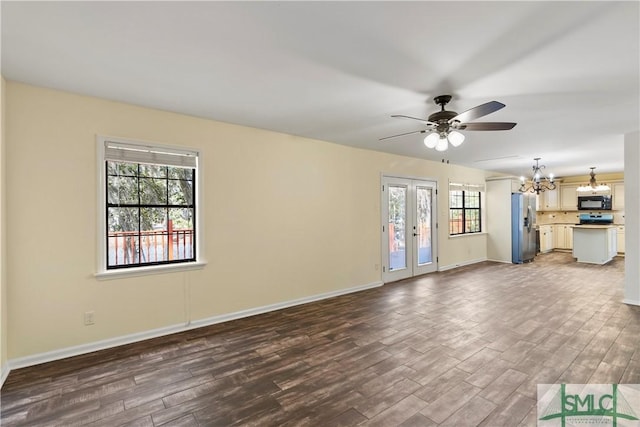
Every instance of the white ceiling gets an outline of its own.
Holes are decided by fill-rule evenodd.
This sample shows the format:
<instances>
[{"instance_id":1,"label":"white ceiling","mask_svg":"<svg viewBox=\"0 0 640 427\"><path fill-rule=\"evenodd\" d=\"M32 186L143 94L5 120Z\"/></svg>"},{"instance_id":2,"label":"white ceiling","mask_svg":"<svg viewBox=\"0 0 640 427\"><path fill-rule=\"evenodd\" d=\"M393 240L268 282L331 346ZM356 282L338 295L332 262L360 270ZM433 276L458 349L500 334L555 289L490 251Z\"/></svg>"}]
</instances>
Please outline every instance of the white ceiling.
<instances>
[{"instance_id":1,"label":"white ceiling","mask_svg":"<svg viewBox=\"0 0 640 427\"><path fill-rule=\"evenodd\" d=\"M376 150L519 175L529 173L534 157L541 157L548 170L560 176L586 175L592 165L598 173L623 171L623 134L640 130L640 20L639 1L539 2L457 2L2 2L2 74L7 79L243 125ZM446 109L460 112L494 99L508 106L477 121L511 121L519 123L512 131L488 132L465 131L466 142L443 153L425 148L420 134L380 142L378 138L423 129L419 122L389 117L393 114L426 117L439 109L432 98L445 93L455 96Z\"/></svg>"}]
</instances>

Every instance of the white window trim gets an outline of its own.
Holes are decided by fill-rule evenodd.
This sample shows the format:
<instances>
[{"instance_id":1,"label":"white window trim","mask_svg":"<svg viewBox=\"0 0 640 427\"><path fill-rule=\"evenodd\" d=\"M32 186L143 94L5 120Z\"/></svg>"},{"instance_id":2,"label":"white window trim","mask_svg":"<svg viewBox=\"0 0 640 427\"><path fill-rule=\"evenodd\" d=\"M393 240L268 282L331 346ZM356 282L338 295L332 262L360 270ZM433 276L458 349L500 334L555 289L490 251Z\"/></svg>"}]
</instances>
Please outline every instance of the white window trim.
<instances>
[{"instance_id":1,"label":"white window trim","mask_svg":"<svg viewBox=\"0 0 640 427\"><path fill-rule=\"evenodd\" d=\"M207 263L204 258L203 243L204 232L202 219L203 209L203 168L201 150L166 145L153 142L132 140L121 138L96 135L97 155L97 223L97 272L93 275L98 279L110 279L176 272L200 269L204 268ZM107 270L106 259L106 224L105 213L106 209L105 178L105 145L106 141L124 144L141 145L178 152L190 151L196 153L198 157L198 164L196 168L196 201L195 212L196 242L195 247L196 261L172 264L163 264L155 266L146 266Z\"/></svg>"}]
</instances>

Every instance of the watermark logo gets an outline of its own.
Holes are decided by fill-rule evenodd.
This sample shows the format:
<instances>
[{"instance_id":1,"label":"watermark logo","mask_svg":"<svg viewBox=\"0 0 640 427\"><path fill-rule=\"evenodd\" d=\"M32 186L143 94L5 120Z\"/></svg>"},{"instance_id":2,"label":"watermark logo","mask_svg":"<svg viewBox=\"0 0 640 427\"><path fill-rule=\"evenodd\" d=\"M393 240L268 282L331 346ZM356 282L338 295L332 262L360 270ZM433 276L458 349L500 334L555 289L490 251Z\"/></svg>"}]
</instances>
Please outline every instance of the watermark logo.
<instances>
[{"instance_id":1,"label":"watermark logo","mask_svg":"<svg viewBox=\"0 0 640 427\"><path fill-rule=\"evenodd\" d=\"M640 427L640 384L538 384L537 425L541 427L568 427L579 426L602 427Z\"/></svg>"}]
</instances>

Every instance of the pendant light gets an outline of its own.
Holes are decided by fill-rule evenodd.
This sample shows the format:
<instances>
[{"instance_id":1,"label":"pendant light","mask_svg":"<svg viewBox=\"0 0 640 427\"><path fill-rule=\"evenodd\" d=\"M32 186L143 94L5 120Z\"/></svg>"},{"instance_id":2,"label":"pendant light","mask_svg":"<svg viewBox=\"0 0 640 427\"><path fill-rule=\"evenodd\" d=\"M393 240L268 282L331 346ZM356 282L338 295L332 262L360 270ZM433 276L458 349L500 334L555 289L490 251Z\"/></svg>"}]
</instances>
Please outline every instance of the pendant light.
<instances>
[{"instance_id":1,"label":"pendant light","mask_svg":"<svg viewBox=\"0 0 640 427\"><path fill-rule=\"evenodd\" d=\"M580 186L577 189L578 192L603 192L610 191L610 187L606 184L602 184L598 185L596 181L595 174L595 167L590 167L591 170L590 175L589 185Z\"/></svg>"}]
</instances>

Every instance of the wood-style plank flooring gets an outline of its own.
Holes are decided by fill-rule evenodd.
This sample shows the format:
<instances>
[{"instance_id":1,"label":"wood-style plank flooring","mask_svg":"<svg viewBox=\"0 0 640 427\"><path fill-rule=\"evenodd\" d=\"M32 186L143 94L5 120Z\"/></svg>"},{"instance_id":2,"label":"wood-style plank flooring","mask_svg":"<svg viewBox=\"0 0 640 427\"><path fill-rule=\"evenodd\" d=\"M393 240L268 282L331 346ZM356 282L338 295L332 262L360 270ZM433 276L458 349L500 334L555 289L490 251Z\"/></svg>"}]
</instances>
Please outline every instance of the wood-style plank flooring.
<instances>
[{"instance_id":1,"label":"wood-style plank flooring","mask_svg":"<svg viewBox=\"0 0 640 427\"><path fill-rule=\"evenodd\" d=\"M353 294L11 372L1 392L1 425L6 426L98 425L103 426L307 426L532 426L536 425L536 383L640 383L640 308L622 304L624 260L617 258L606 266L577 264L566 252L539 255L533 264L516 265L487 262L404 281Z\"/></svg>"}]
</instances>

